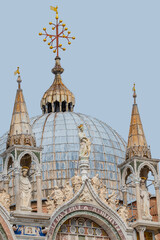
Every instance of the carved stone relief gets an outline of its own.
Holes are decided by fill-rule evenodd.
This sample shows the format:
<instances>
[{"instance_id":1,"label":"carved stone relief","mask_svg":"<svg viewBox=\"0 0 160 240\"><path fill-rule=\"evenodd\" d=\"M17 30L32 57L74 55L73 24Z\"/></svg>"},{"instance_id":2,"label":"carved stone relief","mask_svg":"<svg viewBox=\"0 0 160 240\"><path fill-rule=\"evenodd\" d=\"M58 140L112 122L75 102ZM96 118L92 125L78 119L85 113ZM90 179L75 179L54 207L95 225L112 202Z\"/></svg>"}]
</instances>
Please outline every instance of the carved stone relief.
<instances>
[{"instance_id":1,"label":"carved stone relief","mask_svg":"<svg viewBox=\"0 0 160 240\"><path fill-rule=\"evenodd\" d=\"M121 218L126 222L127 222L128 218L128 214L129 214L128 210L126 206L120 206L119 210L118 208L118 213Z\"/></svg>"},{"instance_id":2,"label":"carved stone relief","mask_svg":"<svg viewBox=\"0 0 160 240\"><path fill-rule=\"evenodd\" d=\"M97 194L99 192L100 184L99 176L97 173L96 176L93 177L91 181L91 183Z\"/></svg>"},{"instance_id":3,"label":"carved stone relief","mask_svg":"<svg viewBox=\"0 0 160 240\"><path fill-rule=\"evenodd\" d=\"M9 213L10 209L11 200L10 196L6 191L6 190L3 189L1 193L0 191L0 202L3 207L6 208L6 209Z\"/></svg>"}]
</instances>

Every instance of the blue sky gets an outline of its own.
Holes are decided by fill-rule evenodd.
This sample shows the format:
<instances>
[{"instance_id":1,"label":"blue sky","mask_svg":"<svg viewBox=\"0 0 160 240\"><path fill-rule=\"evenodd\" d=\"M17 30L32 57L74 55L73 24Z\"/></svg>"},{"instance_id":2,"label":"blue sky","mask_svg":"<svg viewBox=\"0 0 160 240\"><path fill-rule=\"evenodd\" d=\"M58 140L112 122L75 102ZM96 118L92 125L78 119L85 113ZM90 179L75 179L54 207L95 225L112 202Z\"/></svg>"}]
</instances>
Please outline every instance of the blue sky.
<instances>
[{"instance_id":1,"label":"blue sky","mask_svg":"<svg viewBox=\"0 0 160 240\"><path fill-rule=\"evenodd\" d=\"M0 55L1 67L0 72L1 86L0 90L1 114L0 134L5 133L9 129L14 102L17 87L16 78L13 74L17 66L20 66L21 76L23 81L22 85L27 106L30 117L41 114L40 101L43 94L49 87L54 79L50 69L54 66L54 55L38 34L44 27L51 28L48 23L54 20L55 14L50 9L50 5L59 6L59 17L64 21L71 32L76 36L76 40L72 42L71 47L66 44L67 52L61 52L61 63L65 71L62 76L63 81L70 90L75 94L76 100L76 104L75 111L93 116L107 123L113 128L126 140L128 136L131 112L133 100L132 97L132 86L135 81L138 96L137 100L142 121L148 144L151 146L152 156L156 158L160 158L159 146L160 126L160 112L159 108L160 96L160 33L159 29L160 21L160 1L136 0L102 0L98 1L94 0L57 0L53 1L49 0L26 0L9 0L0 2L0 23L1 28L0 49Z\"/></svg>"}]
</instances>

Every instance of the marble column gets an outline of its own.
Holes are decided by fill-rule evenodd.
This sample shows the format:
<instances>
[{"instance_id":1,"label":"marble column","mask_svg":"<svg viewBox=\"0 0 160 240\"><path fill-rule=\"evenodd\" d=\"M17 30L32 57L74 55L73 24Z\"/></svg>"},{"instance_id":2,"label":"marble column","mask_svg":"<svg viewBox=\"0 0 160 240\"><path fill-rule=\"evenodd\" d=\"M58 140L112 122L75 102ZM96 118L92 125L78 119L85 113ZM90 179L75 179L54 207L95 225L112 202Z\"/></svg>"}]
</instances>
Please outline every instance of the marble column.
<instances>
[{"instance_id":1,"label":"marble column","mask_svg":"<svg viewBox=\"0 0 160 240\"><path fill-rule=\"evenodd\" d=\"M4 174L3 177L4 188L6 191L6 193L9 193L9 176L6 174Z\"/></svg>"},{"instance_id":2,"label":"marble column","mask_svg":"<svg viewBox=\"0 0 160 240\"><path fill-rule=\"evenodd\" d=\"M156 184L155 185L156 196L157 206L158 220L160 223L160 196L159 187L160 187L158 183Z\"/></svg>"},{"instance_id":3,"label":"marble column","mask_svg":"<svg viewBox=\"0 0 160 240\"><path fill-rule=\"evenodd\" d=\"M140 193L140 181L136 179L135 183L136 187L136 194L137 204L137 208L138 220L141 220L142 218L141 202Z\"/></svg>"},{"instance_id":4,"label":"marble column","mask_svg":"<svg viewBox=\"0 0 160 240\"><path fill-rule=\"evenodd\" d=\"M121 190L122 190L123 198L123 205L127 206L127 189L126 185L124 185Z\"/></svg>"},{"instance_id":5,"label":"marble column","mask_svg":"<svg viewBox=\"0 0 160 240\"><path fill-rule=\"evenodd\" d=\"M142 226L137 227L136 229L139 234L139 239L141 240L145 240L144 235L144 233L146 229L146 227Z\"/></svg>"},{"instance_id":6,"label":"marble column","mask_svg":"<svg viewBox=\"0 0 160 240\"><path fill-rule=\"evenodd\" d=\"M37 211L38 213L42 213L42 191L41 176L41 172L38 172L36 175L37 189Z\"/></svg>"},{"instance_id":7,"label":"marble column","mask_svg":"<svg viewBox=\"0 0 160 240\"><path fill-rule=\"evenodd\" d=\"M20 211L20 169L19 168L15 168L14 172L15 174L15 197L16 207L16 211Z\"/></svg>"}]
</instances>

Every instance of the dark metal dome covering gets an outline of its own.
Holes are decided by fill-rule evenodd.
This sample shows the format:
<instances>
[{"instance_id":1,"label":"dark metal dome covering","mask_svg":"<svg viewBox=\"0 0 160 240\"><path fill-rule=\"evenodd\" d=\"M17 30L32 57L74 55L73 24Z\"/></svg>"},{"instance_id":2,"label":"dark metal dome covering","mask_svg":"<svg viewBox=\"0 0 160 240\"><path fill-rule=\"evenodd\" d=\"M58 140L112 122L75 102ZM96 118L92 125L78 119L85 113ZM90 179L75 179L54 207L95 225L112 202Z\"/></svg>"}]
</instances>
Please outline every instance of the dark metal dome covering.
<instances>
[{"instance_id":1,"label":"dark metal dome covering","mask_svg":"<svg viewBox=\"0 0 160 240\"><path fill-rule=\"evenodd\" d=\"M66 180L71 178L74 174L75 169L78 169L79 149L78 125L83 124L85 133L90 139L92 144L90 158L90 177L94 177L97 172L100 178L106 183L108 190L113 189L119 189L119 173L117 165L123 162L125 158L125 148L126 144L122 138L109 126L101 121L83 114L68 112L62 113L51 113L32 118L31 122L33 133L35 134L37 146L43 146L42 161L42 173L44 196L48 195L48 190L53 188L56 181L60 187ZM6 146L7 134L5 134L0 140L0 152L4 151ZM2 172L2 158L0 161L0 169Z\"/></svg>"}]
</instances>

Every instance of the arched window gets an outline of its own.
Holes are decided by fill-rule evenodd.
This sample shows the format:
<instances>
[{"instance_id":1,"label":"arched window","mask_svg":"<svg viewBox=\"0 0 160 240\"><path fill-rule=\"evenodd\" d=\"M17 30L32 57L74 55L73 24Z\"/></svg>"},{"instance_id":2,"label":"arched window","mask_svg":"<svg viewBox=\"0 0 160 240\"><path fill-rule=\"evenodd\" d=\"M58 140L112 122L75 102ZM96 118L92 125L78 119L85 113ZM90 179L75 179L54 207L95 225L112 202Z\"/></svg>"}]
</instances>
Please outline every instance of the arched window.
<instances>
[{"instance_id":1,"label":"arched window","mask_svg":"<svg viewBox=\"0 0 160 240\"><path fill-rule=\"evenodd\" d=\"M55 101L54 104L54 110L55 112L59 112L60 110L60 103L57 101Z\"/></svg>"},{"instance_id":2,"label":"arched window","mask_svg":"<svg viewBox=\"0 0 160 240\"><path fill-rule=\"evenodd\" d=\"M62 112L66 112L66 101L63 101L62 104Z\"/></svg>"},{"instance_id":3,"label":"arched window","mask_svg":"<svg viewBox=\"0 0 160 240\"><path fill-rule=\"evenodd\" d=\"M83 218L72 218L68 220L60 227L60 228L56 238L56 240L68 240L72 239L77 240L111 240L108 235L101 226L89 219Z\"/></svg>"},{"instance_id":4,"label":"arched window","mask_svg":"<svg viewBox=\"0 0 160 240\"><path fill-rule=\"evenodd\" d=\"M48 111L48 113L51 113L52 111L52 104L51 103L47 103Z\"/></svg>"},{"instance_id":5,"label":"arched window","mask_svg":"<svg viewBox=\"0 0 160 240\"><path fill-rule=\"evenodd\" d=\"M46 108L44 104L42 107L43 114L44 113L45 115L46 111Z\"/></svg>"},{"instance_id":6,"label":"arched window","mask_svg":"<svg viewBox=\"0 0 160 240\"><path fill-rule=\"evenodd\" d=\"M68 105L68 111L72 111L72 103L71 101Z\"/></svg>"}]
</instances>

